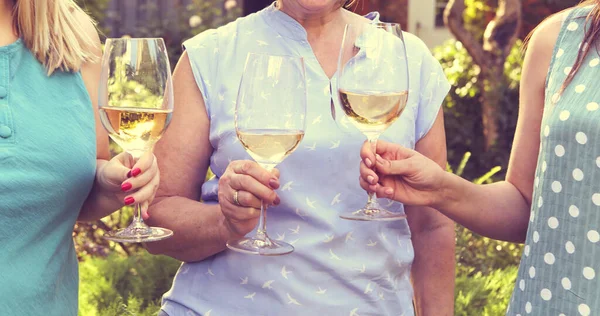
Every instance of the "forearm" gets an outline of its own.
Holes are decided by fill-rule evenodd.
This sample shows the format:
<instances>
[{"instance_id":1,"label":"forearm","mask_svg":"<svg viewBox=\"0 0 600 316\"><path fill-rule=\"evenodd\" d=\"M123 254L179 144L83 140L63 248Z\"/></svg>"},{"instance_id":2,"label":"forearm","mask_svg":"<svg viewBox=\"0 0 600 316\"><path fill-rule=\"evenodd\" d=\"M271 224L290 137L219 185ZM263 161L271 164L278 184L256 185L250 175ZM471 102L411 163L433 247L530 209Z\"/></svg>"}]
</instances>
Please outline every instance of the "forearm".
<instances>
[{"instance_id":1,"label":"forearm","mask_svg":"<svg viewBox=\"0 0 600 316\"><path fill-rule=\"evenodd\" d=\"M418 232L413 232L412 238L415 255L411 272L414 291L416 314L420 316L427 316L431 315L440 316L450 316L454 314L455 257L455 238L454 225L448 220L445 224Z\"/></svg>"},{"instance_id":2,"label":"forearm","mask_svg":"<svg viewBox=\"0 0 600 316\"><path fill-rule=\"evenodd\" d=\"M107 192L101 188L98 182L98 177L99 171L109 161L101 159L97 159L97 164L95 181L91 190L81 209L78 217L78 221L92 221L100 219L114 212L122 207L123 203L115 196L114 192Z\"/></svg>"},{"instance_id":3,"label":"forearm","mask_svg":"<svg viewBox=\"0 0 600 316\"><path fill-rule=\"evenodd\" d=\"M479 234L490 238L515 242L523 242L527 231L530 205L525 198L516 187L507 181L503 181L487 185L477 185L447 172L443 184L444 190L439 200L432 206L454 221Z\"/></svg>"},{"instance_id":4,"label":"forearm","mask_svg":"<svg viewBox=\"0 0 600 316\"><path fill-rule=\"evenodd\" d=\"M174 231L174 235L166 240L145 244L148 251L153 254L163 254L185 262L200 261L224 250L227 239L232 238L225 223L225 219L218 204L207 204L182 197L175 196L171 197L159 198L150 206L149 212L150 217L147 221L149 225L167 228Z\"/></svg>"}]
</instances>

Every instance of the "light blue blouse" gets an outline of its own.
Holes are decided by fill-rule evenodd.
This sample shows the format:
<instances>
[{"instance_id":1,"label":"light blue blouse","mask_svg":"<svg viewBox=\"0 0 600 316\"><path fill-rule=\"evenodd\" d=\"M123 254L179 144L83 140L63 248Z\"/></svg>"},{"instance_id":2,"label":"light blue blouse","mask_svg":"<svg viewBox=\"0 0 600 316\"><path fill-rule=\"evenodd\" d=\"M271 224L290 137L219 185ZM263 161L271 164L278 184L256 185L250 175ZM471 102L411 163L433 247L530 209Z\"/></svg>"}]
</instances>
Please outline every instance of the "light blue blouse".
<instances>
[{"instance_id":1,"label":"light blue blouse","mask_svg":"<svg viewBox=\"0 0 600 316\"><path fill-rule=\"evenodd\" d=\"M359 151L366 138L343 119L339 128L333 120L330 111L330 81L322 69L309 44L303 27L288 15L271 6L262 11L248 16L215 30L209 30L184 43L198 85L203 95L210 120L210 141L214 149L209 165L217 177L202 186L202 199L208 203L217 203L218 180L231 160L251 159L237 140L234 125L234 115L236 96L247 52L302 56L305 60L308 91L308 117L305 137L299 148L278 167L281 172L280 205L269 209L268 229L272 237L293 244L296 250L292 254L276 257L264 257L241 254L227 250L200 262L182 264L171 290L164 296L162 309L171 316L206 315L413 315L412 297L413 293L409 277L414 255L410 231L406 220L385 223L348 221L338 218L339 212L364 206L367 195L358 185ZM411 86L408 105L401 117L381 137L411 148L431 128L449 87L440 65L421 41L411 34L406 34ZM403 211L403 206L386 200L381 202L394 210ZM373 13L367 17L377 20L379 14Z\"/></svg>"}]
</instances>

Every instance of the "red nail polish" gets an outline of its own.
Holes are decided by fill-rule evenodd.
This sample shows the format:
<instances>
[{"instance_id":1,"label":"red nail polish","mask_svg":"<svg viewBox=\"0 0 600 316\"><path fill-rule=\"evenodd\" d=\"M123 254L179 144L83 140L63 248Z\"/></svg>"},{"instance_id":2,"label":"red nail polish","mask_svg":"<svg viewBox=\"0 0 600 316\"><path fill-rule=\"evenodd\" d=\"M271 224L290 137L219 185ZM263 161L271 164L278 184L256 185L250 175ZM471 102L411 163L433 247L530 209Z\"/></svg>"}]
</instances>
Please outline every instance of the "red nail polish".
<instances>
[{"instance_id":1,"label":"red nail polish","mask_svg":"<svg viewBox=\"0 0 600 316\"><path fill-rule=\"evenodd\" d=\"M274 201L274 205L279 205L281 202L279 197L277 197Z\"/></svg>"},{"instance_id":2,"label":"red nail polish","mask_svg":"<svg viewBox=\"0 0 600 316\"><path fill-rule=\"evenodd\" d=\"M124 199L124 203L127 205L130 205L134 203L135 201L136 200L132 197L127 197Z\"/></svg>"},{"instance_id":3,"label":"red nail polish","mask_svg":"<svg viewBox=\"0 0 600 316\"><path fill-rule=\"evenodd\" d=\"M277 189L279 187L279 183L278 182L276 179L270 179L269 182L269 186L273 189Z\"/></svg>"},{"instance_id":4,"label":"red nail polish","mask_svg":"<svg viewBox=\"0 0 600 316\"><path fill-rule=\"evenodd\" d=\"M121 189L124 193L125 192L131 189L132 188L132 184L128 182L121 184Z\"/></svg>"},{"instance_id":5,"label":"red nail polish","mask_svg":"<svg viewBox=\"0 0 600 316\"><path fill-rule=\"evenodd\" d=\"M131 178L132 176L132 174L131 169L127 174L127 178Z\"/></svg>"},{"instance_id":6,"label":"red nail polish","mask_svg":"<svg viewBox=\"0 0 600 316\"><path fill-rule=\"evenodd\" d=\"M141 173L141 169L140 168L136 168L131 171L131 175L134 177L140 174Z\"/></svg>"}]
</instances>

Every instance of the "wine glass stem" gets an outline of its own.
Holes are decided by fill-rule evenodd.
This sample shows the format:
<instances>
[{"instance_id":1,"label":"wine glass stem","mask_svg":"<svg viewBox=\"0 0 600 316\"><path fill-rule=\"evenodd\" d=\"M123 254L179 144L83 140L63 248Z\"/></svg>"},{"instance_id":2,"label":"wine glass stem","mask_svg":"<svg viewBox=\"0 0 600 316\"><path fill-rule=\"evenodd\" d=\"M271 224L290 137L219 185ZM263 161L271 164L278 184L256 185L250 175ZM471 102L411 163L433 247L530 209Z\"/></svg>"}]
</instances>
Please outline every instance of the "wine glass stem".
<instances>
[{"instance_id":1,"label":"wine glass stem","mask_svg":"<svg viewBox=\"0 0 600 316\"><path fill-rule=\"evenodd\" d=\"M259 221L257 228L256 238L262 240L266 240L267 238L266 216L267 214L267 205L265 205L264 201L261 200L261 207Z\"/></svg>"},{"instance_id":2,"label":"wine glass stem","mask_svg":"<svg viewBox=\"0 0 600 316\"><path fill-rule=\"evenodd\" d=\"M373 153L377 154L377 142L379 137L379 133L375 133L371 134L368 134L367 137ZM369 192L368 195L368 205L371 205L377 202L376 192ZM375 163L374 162L371 168L372 170L376 171Z\"/></svg>"},{"instance_id":3,"label":"wine glass stem","mask_svg":"<svg viewBox=\"0 0 600 316\"><path fill-rule=\"evenodd\" d=\"M132 223L131 225L136 228L146 228L147 226L144 222L142 216L141 217L142 208L140 204L138 203L137 202L134 206L134 211Z\"/></svg>"}]
</instances>

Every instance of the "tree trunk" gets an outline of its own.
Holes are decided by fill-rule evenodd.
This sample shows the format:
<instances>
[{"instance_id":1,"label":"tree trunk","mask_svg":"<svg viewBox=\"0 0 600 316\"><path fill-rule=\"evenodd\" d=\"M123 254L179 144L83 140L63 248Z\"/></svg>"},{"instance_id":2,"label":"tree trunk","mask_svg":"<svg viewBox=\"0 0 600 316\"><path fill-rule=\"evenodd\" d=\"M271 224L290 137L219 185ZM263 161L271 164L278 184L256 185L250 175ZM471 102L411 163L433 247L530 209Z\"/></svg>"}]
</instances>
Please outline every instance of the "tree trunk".
<instances>
[{"instance_id":1,"label":"tree trunk","mask_svg":"<svg viewBox=\"0 0 600 316\"><path fill-rule=\"evenodd\" d=\"M463 45L472 58L474 63L479 66L481 70L478 82L482 95L482 123L484 128L485 146L487 151L494 146L498 138L498 126L497 113L502 100L504 87L504 63L517 38L521 22L521 0L498 0L498 7L495 18L485 28L483 43L478 42L471 33L467 31L464 25L463 13L465 8L464 0L450 0L444 14L445 23L453 34Z\"/></svg>"}]
</instances>

